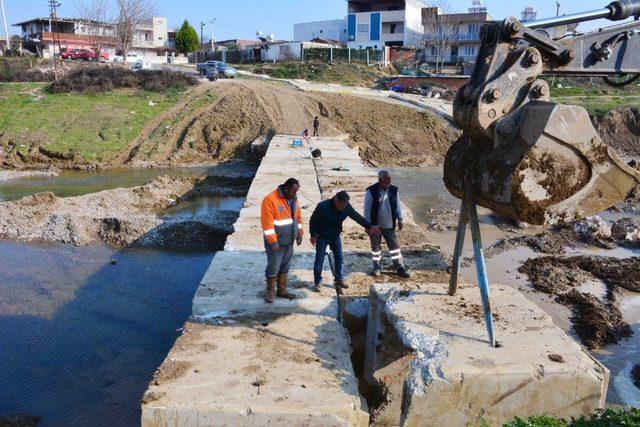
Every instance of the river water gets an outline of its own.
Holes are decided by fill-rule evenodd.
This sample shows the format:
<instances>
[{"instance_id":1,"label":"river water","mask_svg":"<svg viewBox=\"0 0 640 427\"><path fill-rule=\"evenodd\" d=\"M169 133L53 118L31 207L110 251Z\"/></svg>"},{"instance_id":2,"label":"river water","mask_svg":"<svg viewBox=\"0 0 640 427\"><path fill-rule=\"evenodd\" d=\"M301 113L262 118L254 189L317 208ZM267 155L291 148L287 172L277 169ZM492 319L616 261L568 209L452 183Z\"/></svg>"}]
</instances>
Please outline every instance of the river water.
<instances>
[{"instance_id":1,"label":"river water","mask_svg":"<svg viewBox=\"0 0 640 427\"><path fill-rule=\"evenodd\" d=\"M640 391L632 382L630 372L634 365L640 363L640 295L625 291L620 307L625 319L632 327L635 333L631 338L591 353L597 359L611 370L611 379L607 399L609 403L640 407ZM395 168L391 169L395 184L399 186L401 197L412 211L415 221L424 226L428 210L442 211L460 208L460 201L452 197L445 188L442 178L442 167L424 167L422 168ZM516 288L529 289L530 285L526 276L517 273L518 266L527 259L540 255L527 248L520 247L499 254L487 260L487 270L490 280L494 283L508 284ZM570 311L544 296L534 292L525 295L551 315L556 325L566 331L579 342L579 338L571 330ZM479 207L479 213L484 247L488 246L507 234L494 226L488 210ZM583 254L625 258L640 255L637 251L621 248L610 250L587 248L578 251L567 249L569 255ZM453 254L455 231L439 233L427 233L432 242L439 245L443 251ZM469 283L477 283L475 267L471 266L462 269L461 277ZM585 284L584 292L601 293L605 284L595 279L593 283ZM468 231L464 257L472 256L470 235ZM544 229L537 228L522 231L528 233L539 233ZM611 220L611 214L606 213L605 217Z\"/></svg>"},{"instance_id":2,"label":"river water","mask_svg":"<svg viewBox=\"0 0 640 427\"><path fill-rule=\"evenodd\" d=\"M140 417L140 400L157 367L161 365L190 314L192 297L216 253L193 253L146 249L116 249L102 245L79 247L68 245L0 242L0 417L24 413L42 417L42 426L138 425ZM108 189L140 185L162 174L197 176L207 172L219 174L255 171L254 167L242 164L217 166L213 168L163 169L127 169L92 172L63 172L57 177L31 177L0 184L0 199L9 200L42 191L52 191L62 197L80 195ZM181 204L164 212L164 216L187 218L200 215L212 210L240 210L245 199L236 197L201 197Z\"/></svg>"},{"instance_id":3,"label":"river water","mask_svg":"<svg viewBox=\"0 0 640 427\"><path fill-rule=\"evenodd\" d=\"M0 416L25 413L42 417L42 426L138 425L140 415L140 399L155 371L171 348L191 310L192 298L215 253L190 253L143 249L115 249L102 245L83 247L54 244L31 244L0 242ZM0 197L7 200L42 191L53 191L61 197L84 194L116 187L139 185L161 174L196 176L208 171L218 174L250 167L241 165L210 168L171 169L131 169L91 172L63 172L60 176L22 179L0 186ZM593 354L612 370L612 379L609 396L609 402L639 405L640 394L628 377L633 361L640 361L640 295L630 295L622 302L622 311L637 333L629 340ZM418 223L425 223L427 209L459 209L459 201L450 196L443 186L441 168L394 168L392 172L403 197ZM243 198L199 198L169 210L164 215L187 218L213 210L240 210ZM523 252L506 252L488 260L490 278L495 281L511 280L512 284L527 286L525 278L513 273L515 260L535 255ZM541 299L537 303L555 313L554 319L561 328L569 330L568 313L559 313L557 306ZM481 212L483 234L499 236L485 212ZM440 242L451 242L454 233L439 233ZM473 268L462 273L468 281L475 280Z\"/></svg>"}]
</instances>

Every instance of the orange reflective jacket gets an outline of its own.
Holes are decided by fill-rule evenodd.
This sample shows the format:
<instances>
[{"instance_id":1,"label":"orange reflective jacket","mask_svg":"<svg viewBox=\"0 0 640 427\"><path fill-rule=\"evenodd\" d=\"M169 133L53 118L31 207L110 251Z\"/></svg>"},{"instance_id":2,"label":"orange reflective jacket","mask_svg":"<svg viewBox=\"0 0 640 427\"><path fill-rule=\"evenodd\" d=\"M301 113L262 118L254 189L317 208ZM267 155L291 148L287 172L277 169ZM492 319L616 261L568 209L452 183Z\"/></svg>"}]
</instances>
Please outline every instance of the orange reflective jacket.
<instances>
[{"instance_id":1,"label":"orange reflective jacket","mask_svg":"<svg viewBox=\"0 0 640 427\"><path fill-rule=\"evenodd\" d=\"M293 200L293 210L290 205L290 201L284 198L281 190L277 188L266 196L262 201L261 210L261 221L265 240L270 244L278 243L282 246L293 244L297 237L303 235L303 231L301 211L297 198Z\"/></svg>"}]
</instances>

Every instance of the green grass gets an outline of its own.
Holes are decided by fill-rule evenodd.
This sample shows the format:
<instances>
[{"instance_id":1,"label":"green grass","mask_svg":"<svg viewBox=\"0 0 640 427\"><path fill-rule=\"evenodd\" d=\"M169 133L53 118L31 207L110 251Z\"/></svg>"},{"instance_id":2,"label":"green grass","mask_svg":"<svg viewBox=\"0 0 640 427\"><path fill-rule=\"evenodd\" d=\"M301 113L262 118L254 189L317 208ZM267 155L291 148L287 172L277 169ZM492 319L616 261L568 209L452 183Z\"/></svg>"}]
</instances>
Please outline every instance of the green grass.
<instances>
[{"instance_id":1,"label":"green grass","mask_svg":"<svg viewBox=\"0 0 640 427\"><path fill-rule=\"evenodd\" d=\"M640 103L640 83L636 82L621 88L617 88L606 85L602 80L594 79L593 83L586 84L586 80L562 79L548 80L551 85L551 97L552 101L565 104L576 105L586 108L590 115L602 116L612 110L623 107L637 107ZM562 85L559 89L558 85Z\"/></svg>"},{"instance_id":2,"label":"green grass","mask_svg":"<svg viewBox=\"0 0 640 427\"><path fill-rule=\"evenodd\" d=\"M640 408L619 409L609 408L603 411L599 411L593 414L568 421L544 415L523 419L518 418L503 427L623 427L640 426Z\"/></svg>"},{"instance_id":3,"label":"green grass","mask_svg":"<svg viewBox=\"0 0 640 427\"><path fill-rule=\"evenodd\" d=\"M265 74L273 78L292 79L302 79L313 82L322 83L335 83L352 86L363 86L374 87L381 78L389 75L392 70L382 70L374 66L369 67L365 64L355 63L350 64L346 63L335 63L291 61L291 62L268 63L253 65L238 65L237 67L241 69L261 74Z\"/></svg>"},{"instance_id":4,"label":"green grass","mask_svg":"<svg viewBox=\"0 0 640 427\"><path fill-rule=\"evenodd\" d=\"M6 151L14 144L23 155L42 146L49 152L80 162L108 162L125 146L137 136L141 130L149 121L168 109L185 96L186 91L173 91L162 94L152 92L129 90L117 90L110 93L92 95L66 94L51 94L46 91L46 84L38 83L1 83L0 88L0 143ZM155 105L149 105L151 100Z\"/></svg>"}]
</instances>

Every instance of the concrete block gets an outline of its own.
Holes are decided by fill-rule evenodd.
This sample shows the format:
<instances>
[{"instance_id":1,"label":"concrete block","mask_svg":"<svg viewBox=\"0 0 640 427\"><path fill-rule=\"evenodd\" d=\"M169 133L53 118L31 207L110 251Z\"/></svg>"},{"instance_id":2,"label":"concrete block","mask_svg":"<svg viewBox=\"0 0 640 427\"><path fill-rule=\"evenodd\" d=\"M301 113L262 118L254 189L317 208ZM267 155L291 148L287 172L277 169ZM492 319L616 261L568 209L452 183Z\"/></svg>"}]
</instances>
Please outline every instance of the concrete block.
<instances>
[{"instance_id":1,"label":"concrete block","mask_svg":"<svg viewBox=\"0 0 640 427\"><path fill-rule=\"evenodd\" d=\"M313 253L296 253L292 262L292 269L289 274L289 290L299 298L291 301L279 298L272 304L264 303L266 254L258 251L233 251L217 253L211 266L205 275L194 297L193 304L193 315L195 319L205 321L212 318L226 318L255 316L256 318L275 313L302 313L338 317L338 308L335 289L325 286L319 294L313 291Z\"/></svg>"},{"instance_id":2,"label":"concrete block","mask_svg":"<svg viewBox=\"0 0 640 427\"><path fill-rule=\"evenodd\" d=\"M365 379L386 388L387 403L374 410L375 424L382 425L422 426L464 426L484 421L492 425L501 425L516 417L549 414L565 418L586 414L604 406L609 378L609 371L587 354L582 348L555 325L547 314L512 288L498 285L491 286L491 297L495 319L495 330L501 348L489 348L478 286L463 286L456 297L449 297L443 284L425 284L409 292L390 285L376 285L371 288L365 363Z\"/></svg>"},{"instance_id":3,"label":"concrete block","mask_svg":"<svg viewBox=\"0 0 640 427\"><path fill-rule=\"evenodd\" d=\"M292 314L260 322L249 320L215 326L187 323L183 333L158 371L143 399L142 412L142 426L298 426L367 426L369 419L366 403L358 394L357 382L350 361L349 336L334 318Z\"/></svg>"}]
</instances>

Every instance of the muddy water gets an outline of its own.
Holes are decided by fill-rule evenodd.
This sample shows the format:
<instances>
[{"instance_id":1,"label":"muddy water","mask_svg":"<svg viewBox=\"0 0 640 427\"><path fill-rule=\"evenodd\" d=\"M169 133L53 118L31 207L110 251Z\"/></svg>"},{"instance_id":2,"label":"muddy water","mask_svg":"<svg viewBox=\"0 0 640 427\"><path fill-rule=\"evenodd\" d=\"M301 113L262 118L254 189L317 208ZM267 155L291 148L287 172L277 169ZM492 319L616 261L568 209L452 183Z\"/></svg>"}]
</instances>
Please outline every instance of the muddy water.
<instances>
[{"instance_id":1,"label":"muddy water","mask_svg":"<svg viewBox=\"0 0 640 427\"><path fill-rule=\"evenodd\" d=\"M591 354L611 370L611 381L607 398L610 403L640 407L640 391L631 381L630 372L634 365L640 362L640 294L625 292L620 307L626 321L632 325L635 333L630 339L605 348ZM429 167L427 168L396 168L392 170L395 183L400 186L401 196L412 212L417 223L424 225L427 218L426 212L459 209L460 202L449 195L442 181L442 168ZM551 315L555 324L567 332L579 343L579 339L573 332L570 320L571 313L567 308L560 305L544 294L532 292L527 277L516 271L525 260L540 255L528 248L518 247L492 257L487 260L487 269L490 280L495 283L508 284L520 290L524 295ZM510 233L496 227L487 210L479 208L483 243L486 248ZM593 247L576 250L567 248L567 255L576 255L580 254L619 257L639 256L639 252L623 248L608 250ZM442 250L451 254L454 247L455 231L437 233L433 232L427 233L432 243L439 245ZM600 280L594 280L584 284L580 290L601 297L606 287ZM462 268L461 275L464 280L471 283L477 283L475 267L472 265ZM469 231L467 234L464 257L473 257ZM542 232L541 227L518 231L527 234ZM605 213L604 217L610 219L611 213Z\"/></svg>"},{"instance_id":2,"label":"muddy water","mask_svg":"<svg viewBox=\"0 0 640 427\"><path fill-rule=\"evenodd\" d=\"M0 417L24 413L42 417L42 426L139 425L140 399L155 371L171 348L191 310L192 298L215 253L190 253L143 249L115 249L102 245L83 247L55 244L32 244L0 242ZM222 176L227 172L251 171L251 166L235 165L210 168L168 169L126 169L95 172L63 172L60 176L22 179L0 185L0 198L13 199L42 191L53 191L60 196L73 196L118 187L140 185L161 174L197 176L209 171ZM234 197L199 197L167 210L163 215L187 219L216 210L240 210L245 199Z\"/></svg>"}]
</instances>

